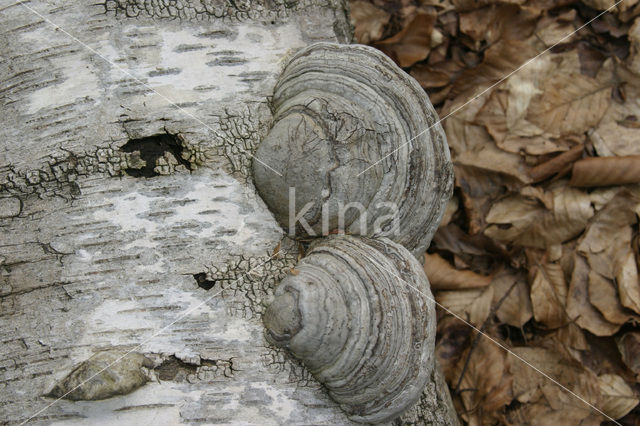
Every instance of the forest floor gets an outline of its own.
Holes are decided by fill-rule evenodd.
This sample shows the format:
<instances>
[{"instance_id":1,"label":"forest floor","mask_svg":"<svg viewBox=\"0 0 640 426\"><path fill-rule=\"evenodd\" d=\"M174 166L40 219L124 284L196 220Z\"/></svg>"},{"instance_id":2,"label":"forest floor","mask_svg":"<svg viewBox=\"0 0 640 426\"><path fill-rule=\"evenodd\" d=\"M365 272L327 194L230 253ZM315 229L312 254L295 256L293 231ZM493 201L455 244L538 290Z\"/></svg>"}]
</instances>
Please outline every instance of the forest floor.
<instances>
[{"instance_id":1,"label":"forest floor","mask_svg":"<svg viewBox=\"0 0 640 426\"><path fill-rule=\"evenodd\" d=\"M470 425L517 424L607 424L640 425L640 229L640 0L586 0L351 0L351 11L358 41L381 49L423 86L441 117L454 163L457 186L442 224L431 245L424 264L439 307L437 352L460 417Z\"/></svg>"}]
</instances>

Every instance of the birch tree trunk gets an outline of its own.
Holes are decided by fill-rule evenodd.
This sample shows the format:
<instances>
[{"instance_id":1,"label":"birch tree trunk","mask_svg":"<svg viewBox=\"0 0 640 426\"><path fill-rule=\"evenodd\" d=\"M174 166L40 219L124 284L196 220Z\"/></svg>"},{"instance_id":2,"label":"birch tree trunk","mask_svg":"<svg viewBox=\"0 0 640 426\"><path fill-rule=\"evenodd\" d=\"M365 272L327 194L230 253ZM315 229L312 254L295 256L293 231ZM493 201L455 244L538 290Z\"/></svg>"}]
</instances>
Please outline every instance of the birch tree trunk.
<instances>
[{"instance_id":1,"label":"birch tree trunk","mask_svg":"<svg viewBox=\"0 0 640 426\"><path fill-rule=\"evenodd\" d=\"M271 120L268 99L285 60L296 50L314 41L352 42L346 6L342 0L170 0L106 0L100 3L63 0L31 1L1 0L0 5L0 289L0 422L157 424L195 423L308 424L350 424L348 419L305 369L265 342L260 317L262 300L296 261L296 244L287 240L251 183L250 158ZM145 373L153 379L132 392L103 400L73 401L51 397L50 390L79 364L102 350L134 351L146 357ZM454 423L444 383L435 377L418 406L403 418L406 423Z\"/></svg>"}]
</instances>

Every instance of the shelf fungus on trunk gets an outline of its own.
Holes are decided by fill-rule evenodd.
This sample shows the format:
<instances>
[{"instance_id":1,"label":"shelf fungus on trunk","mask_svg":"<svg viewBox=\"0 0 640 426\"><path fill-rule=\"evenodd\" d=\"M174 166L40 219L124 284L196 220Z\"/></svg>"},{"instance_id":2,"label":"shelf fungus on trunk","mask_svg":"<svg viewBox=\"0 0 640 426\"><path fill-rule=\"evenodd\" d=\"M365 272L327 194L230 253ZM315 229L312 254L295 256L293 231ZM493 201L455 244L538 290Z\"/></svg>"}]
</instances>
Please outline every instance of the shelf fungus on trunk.
<instances>
[{"instance_id":1,"label":"shelf fungus on trunk","mask_svg":"<svg viewBox=\"0 0 640 426\"><path fill-rule=\"evenodd\" d=\"M295 273L287 276L276 289L274 297L263 316L267 340L274 345L286 348L296 357L300 359L319 382L325 386L331 396L354 421L373 423L388 421L400 415L417 401L431 376L434 366L435 308L428 281L419 262L408 250L386 238L371 238L345 235L329 237L312 242L310 250L295 268Z\"/></svg>"},{"instance_id":2,"label":"shelf fungus on trunk","mask_svg":"<svg viewBox=\"0 0 640 426\"><path fill-rule=\"evenodd\" d=\"M337 230L356 235L385 236L403 245L420 259L438 226L453 187L453 172L445 136L437 115L423 89L381 52L367 46L317 43L300 50L286 65L275 87L272 103L274 118L270 131L260 144L253 161L255 183L258 191L277 219L290 235L302 238L333 233Z\"/></svg>"}]
</instances>

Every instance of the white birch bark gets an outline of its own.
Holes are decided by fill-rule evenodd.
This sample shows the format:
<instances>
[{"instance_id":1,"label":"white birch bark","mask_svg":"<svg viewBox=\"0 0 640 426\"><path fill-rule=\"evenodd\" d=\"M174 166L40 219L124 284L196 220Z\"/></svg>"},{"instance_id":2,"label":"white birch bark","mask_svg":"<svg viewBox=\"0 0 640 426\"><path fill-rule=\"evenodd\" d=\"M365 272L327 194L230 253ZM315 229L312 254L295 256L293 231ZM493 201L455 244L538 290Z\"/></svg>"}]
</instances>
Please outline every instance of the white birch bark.
<instances>
[{"instance_id":1,"label":"white birch bark","mask_svg":"<svg viewBox=\"0 0 640 426\"><path fill-rule=\"evenodd\" d=\"M251 156L270 122L268 99L278 74L290 53L314 41L351 42L346 6L339 0L260 1L204 0L107 0L102 3L60 0L20 2L0 0L0 318L0 422L159 424L284 424L349 424L348 419L303 368L266 344L260 319L261 301L296 261L296 245L284 239L278 256L271 258L284 234L253 188L250 172ZM114 349L141 353L151 361L147 373L154 379L128 394L97 401L58 400L44 396L74 368L97 352ZM434 382L420 404L405 420L418 423L451 421L439 390L447 385Z\"/></svg>"}]
</instances>

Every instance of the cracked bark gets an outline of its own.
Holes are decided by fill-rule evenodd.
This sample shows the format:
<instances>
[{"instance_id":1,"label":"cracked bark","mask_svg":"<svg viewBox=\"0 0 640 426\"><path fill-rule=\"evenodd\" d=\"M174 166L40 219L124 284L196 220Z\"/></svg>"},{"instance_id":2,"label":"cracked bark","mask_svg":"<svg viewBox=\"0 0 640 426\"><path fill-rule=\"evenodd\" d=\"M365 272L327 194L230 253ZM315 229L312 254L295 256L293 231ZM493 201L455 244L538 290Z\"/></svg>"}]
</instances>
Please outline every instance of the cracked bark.
<instances>
[{"instance_id":1,"label":"cracked bark","mask_svg":"<svg viewBox=\"0 0 640 426\"><path fill-rule=\"evenodd\" d=\"M58 29L24 6L9 0L0 3L0 88L2 150L0 164L0 421L15 424L31 418L35 423L112 421L143 422L163 417L165 423L350 424L348 420L310 375L281 351L267 346L262 336L261 302L296 261L296 245L284 240L279 256L270 258L284 235L252 186L250 159L271 118L267 99L286 58L297 49L315 41L351 42L345 4L339 0L262 1L250 2L214 0L162 2L154 0L110 0L100 3L54 0L24 3L63 29ZM62 400L43 411L54 399L44 396L72 370L97 352L112 350L139 352L154 362L152 380L131 393L98 401L77 402ZM444 423L450 413L440 398L435 384L405 421ZM157 152L144 151L149 138L170 142Z\"/></svg>"}]
</instances>

